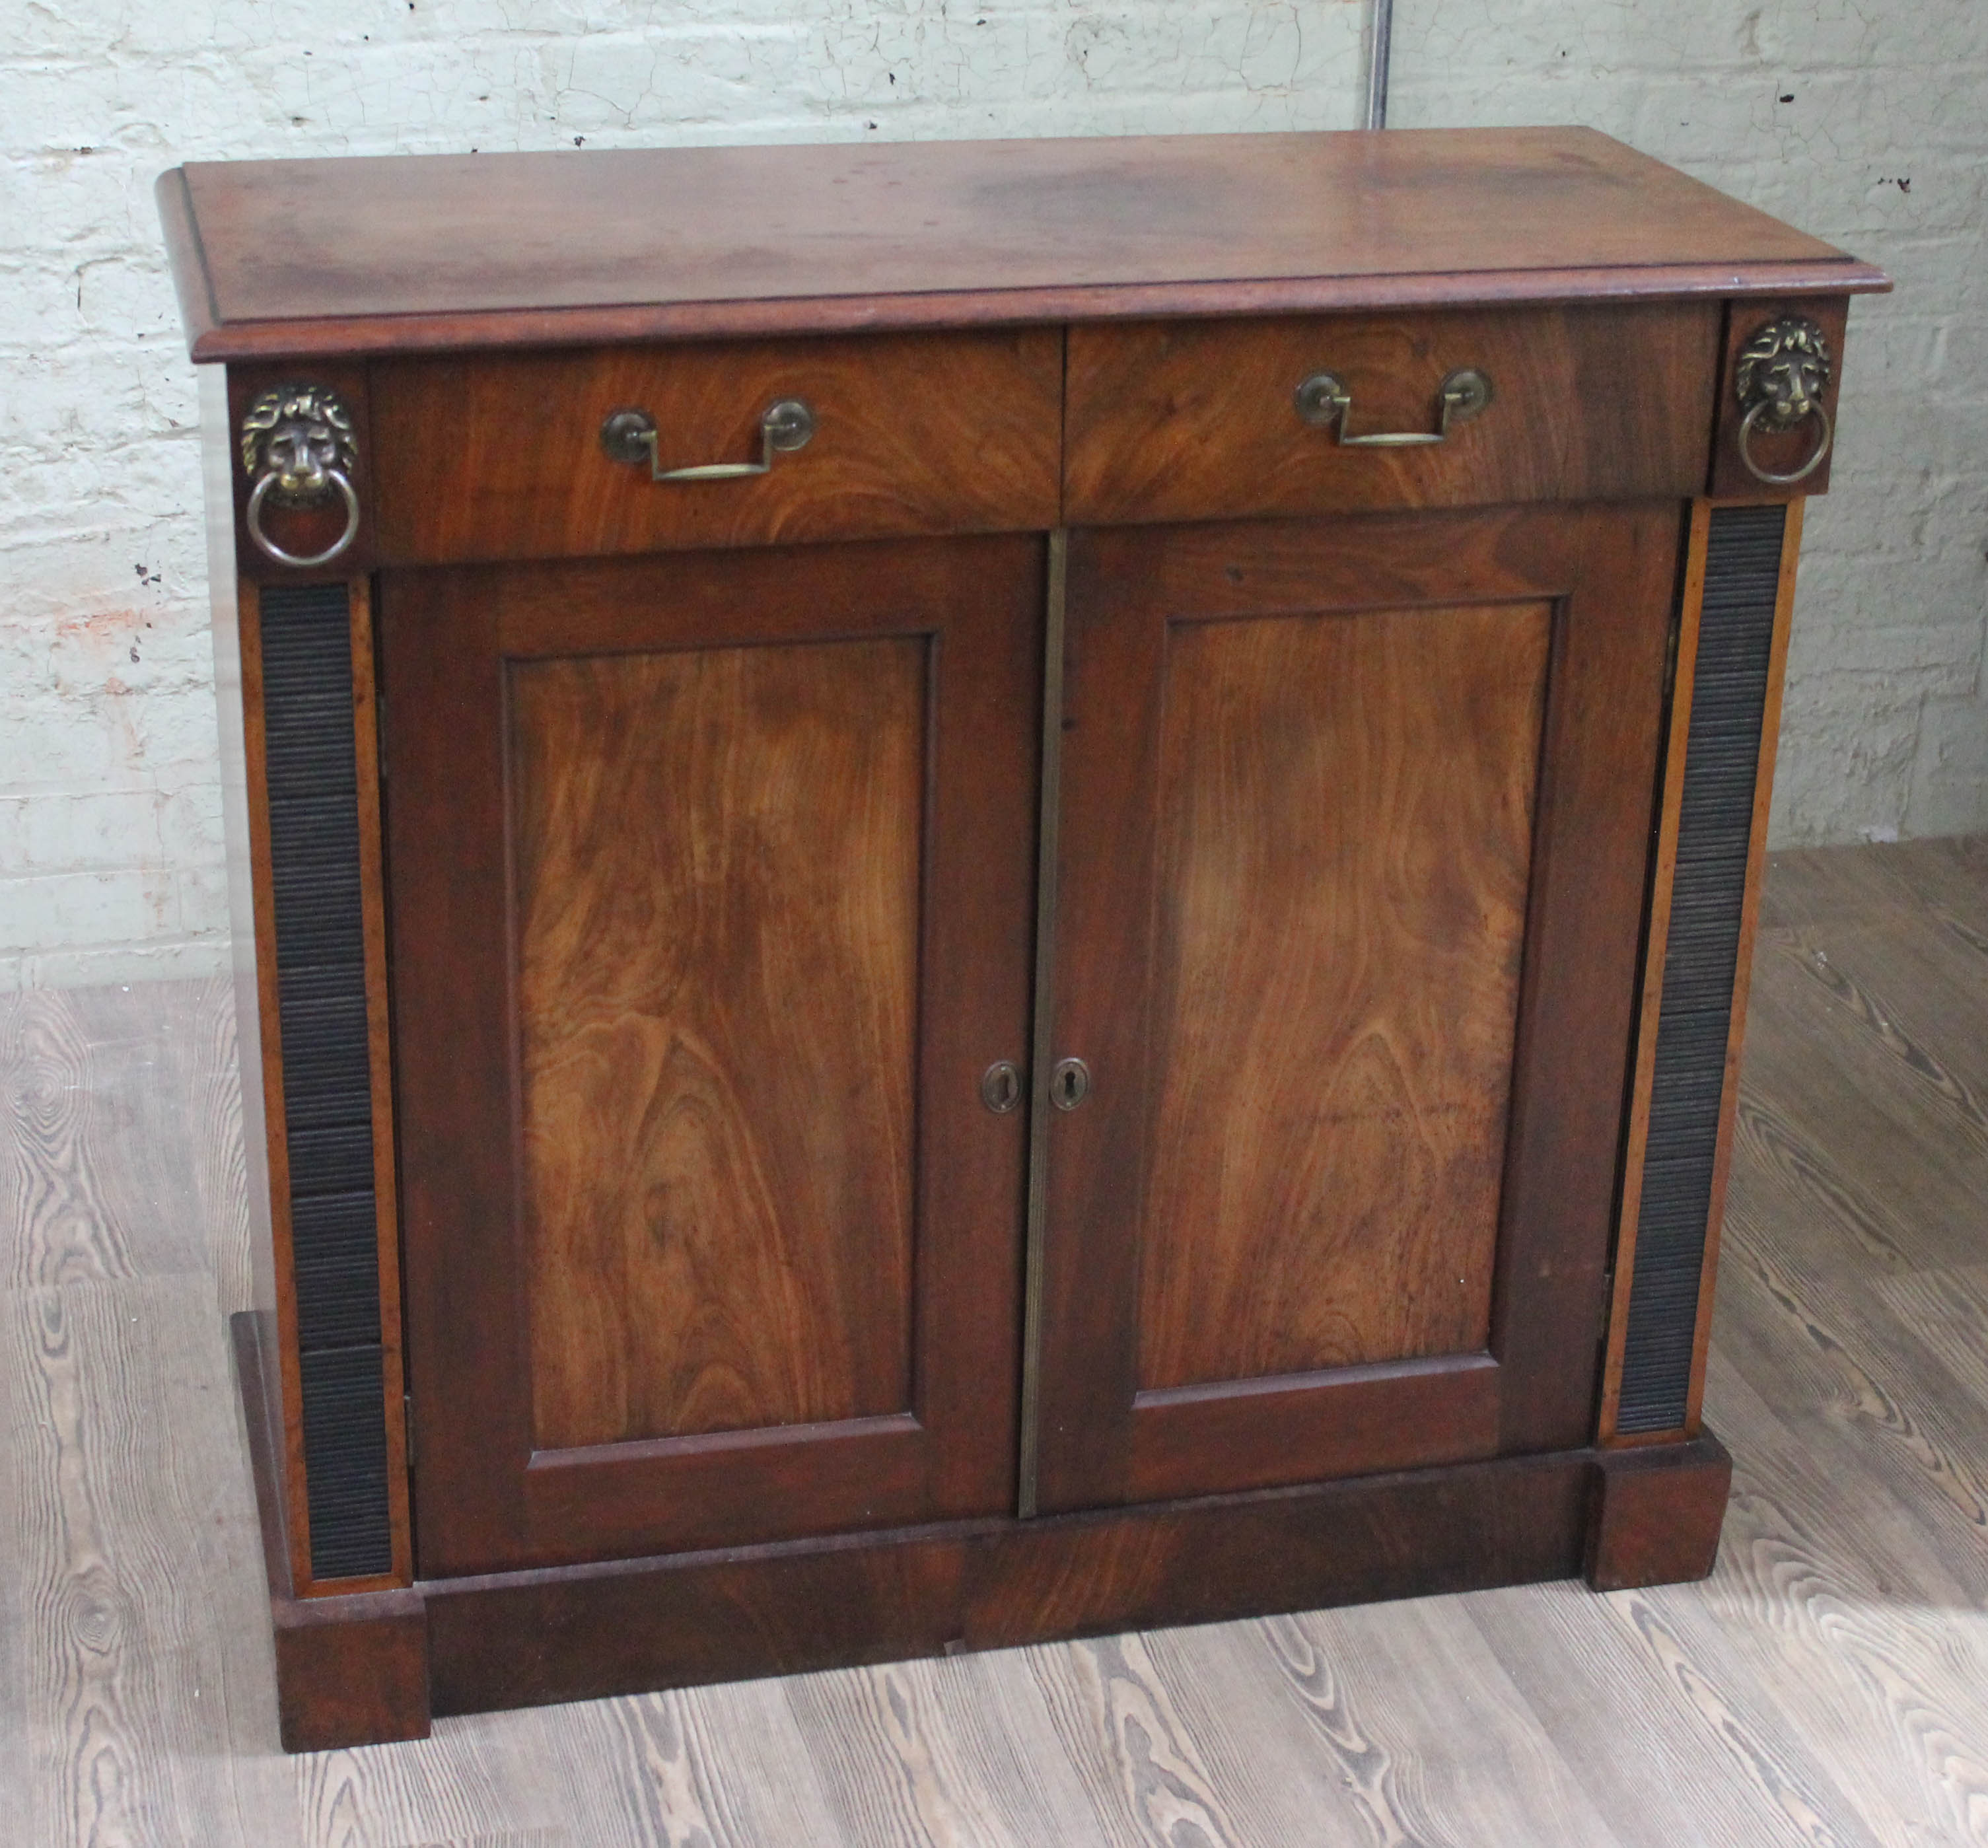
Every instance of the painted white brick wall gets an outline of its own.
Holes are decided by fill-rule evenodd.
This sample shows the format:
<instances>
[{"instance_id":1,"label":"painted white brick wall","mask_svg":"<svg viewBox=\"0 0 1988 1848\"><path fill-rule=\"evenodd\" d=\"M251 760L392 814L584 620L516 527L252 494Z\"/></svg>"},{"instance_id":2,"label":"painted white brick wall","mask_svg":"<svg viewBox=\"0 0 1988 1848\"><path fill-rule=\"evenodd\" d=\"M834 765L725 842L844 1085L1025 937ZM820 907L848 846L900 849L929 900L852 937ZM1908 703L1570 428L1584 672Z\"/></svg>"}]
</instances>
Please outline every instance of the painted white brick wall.
<instances>
[{"instance_id":1,"label":"painted white brick wall","mask_svg":"<svg viewBox=\"0 0 1988 1848\"><path fill-rule=\"evenodd\" d=\"M1364 8L1350 0L360 0L334 10L296 0L0 0L0 988L211 970L226 944L194 406L150 191L156 172L186 158L726 141L1347 127L1357 117ZM1988 269L1982 261L1986 6L1977 0L1815 0L1752 7L1697 0L1396 0L1398 123L1588 120L1893 269L1901 296L1855 309L1841 485L1815 510L1790 688L1777 835L1789 841L1988 827L1988 721L1980 672L1988 508Z\"/></svg>"},{"instance_id":2,"label":"painted white brick wall","mask_svg":"<svg viewBox=\"0 0 1988 1848\"><path fill-rule=\"evenodd\" d=\"M1397 0L1391 123L1401 127L1587 122L1888 269L1896 292L1854 302L1841 407L1843 434L1830 495L1810 503L1770 839L1788 845L1988 830L1988 4L1983 0Z\"/></svg>"},{"instance_id":3,"label":"painted white brick wall","mask_svg":"<svg viewBox=\"0 0 1988 1848\"><path fill-rule=\"evenodd\" d=\"M0 988L210 971L226 962L226 922L193 372L184 358L150 188L159 171L188 159L719 142L1342 127L1356 120L1363 12L1352 0L354 0L333 7L292 0L0 0Z\"/></svg>"}]
</instances>

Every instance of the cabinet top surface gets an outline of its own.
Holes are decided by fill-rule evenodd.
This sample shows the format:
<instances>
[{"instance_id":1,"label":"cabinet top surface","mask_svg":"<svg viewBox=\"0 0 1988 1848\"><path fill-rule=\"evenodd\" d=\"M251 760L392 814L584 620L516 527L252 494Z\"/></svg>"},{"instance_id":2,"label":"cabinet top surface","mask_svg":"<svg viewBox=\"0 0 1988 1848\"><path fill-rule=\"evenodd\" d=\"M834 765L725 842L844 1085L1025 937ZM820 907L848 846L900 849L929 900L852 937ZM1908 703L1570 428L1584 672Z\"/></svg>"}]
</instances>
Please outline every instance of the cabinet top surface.
<instances>
[{"instance_id":1,"label":"cabinet top surface","mask_svg":"<svg viewBox=\"0 0 1988 1848\"><path fill-rule=\"evenodd\" d=\"M193 356L206 360L1040 321L1703 294L1840 293L1887 287L1882 273L1594 130L1506 129L761 147L191 164L162 176L158 192Z\"/></svg>"}]
</instances>

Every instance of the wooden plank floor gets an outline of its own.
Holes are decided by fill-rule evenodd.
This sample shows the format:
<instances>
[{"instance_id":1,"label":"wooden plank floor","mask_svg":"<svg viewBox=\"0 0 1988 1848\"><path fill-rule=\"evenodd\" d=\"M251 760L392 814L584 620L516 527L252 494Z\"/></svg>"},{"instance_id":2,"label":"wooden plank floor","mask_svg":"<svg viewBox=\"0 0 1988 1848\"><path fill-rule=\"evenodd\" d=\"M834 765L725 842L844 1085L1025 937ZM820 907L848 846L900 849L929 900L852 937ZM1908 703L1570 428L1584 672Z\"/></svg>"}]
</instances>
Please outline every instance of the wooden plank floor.
<instances>
[{"instance_id":1,"label":"wooden plank floor","mask_svg":"<svg viewBox=\"0 0 1988 1848\"><path fill-rule=\"evenodd\" d=\"M1761 939L1708 1410L1738 1464L1719 1569L1707 1585L1597 1598L1576 1585L1529 1588L443 1722L431 1742L290 1759L279 1752L252 1515L220 1319L244 1290L245 1219L228 993L218 982L0 998L0 1840L26 1848L1872 1848L1988 1843L1988 840L1783 855L1773 862Z\"/></svg>"}]
</instances>

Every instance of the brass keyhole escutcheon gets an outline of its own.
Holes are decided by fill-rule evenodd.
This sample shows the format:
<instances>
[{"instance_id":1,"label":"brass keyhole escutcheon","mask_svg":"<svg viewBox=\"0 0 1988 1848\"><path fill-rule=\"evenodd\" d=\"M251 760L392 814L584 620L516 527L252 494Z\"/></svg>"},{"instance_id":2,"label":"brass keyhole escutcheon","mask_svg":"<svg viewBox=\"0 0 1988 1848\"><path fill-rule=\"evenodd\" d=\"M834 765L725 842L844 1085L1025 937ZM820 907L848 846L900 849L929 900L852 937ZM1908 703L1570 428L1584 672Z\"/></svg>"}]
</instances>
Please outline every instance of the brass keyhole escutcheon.
<instances>
[{"instance_id":1,"label":"brass keyhole escutcheon","mask_svg":"<svg viewBox=\"0 0 1988 1848\"><path fill-rule=\"evenodd\" d=\"M999 1116L1010 1113L1019 1105L1023 1094L1023 1086L1018 1068L1012 1061L1001 1060L989 1066L982 1075L979 1086L982 1100L988 1110Z\"/></svg>"},{"instance_id":2,"label":"brass keyhole escutcheon","mask_svg":"<svg viewBox=\"0 0 1988 1848\"><path fill-rule=\"evenodd\" d=\"M1076 1110L1088 1094L1091 1079L1087 1067L1082 1059L1070 1056L1058 1062L1053 1069L1050 1086L1050 1101L1059 1109L1067 1112Z\"/></svg>"}]
</instances>

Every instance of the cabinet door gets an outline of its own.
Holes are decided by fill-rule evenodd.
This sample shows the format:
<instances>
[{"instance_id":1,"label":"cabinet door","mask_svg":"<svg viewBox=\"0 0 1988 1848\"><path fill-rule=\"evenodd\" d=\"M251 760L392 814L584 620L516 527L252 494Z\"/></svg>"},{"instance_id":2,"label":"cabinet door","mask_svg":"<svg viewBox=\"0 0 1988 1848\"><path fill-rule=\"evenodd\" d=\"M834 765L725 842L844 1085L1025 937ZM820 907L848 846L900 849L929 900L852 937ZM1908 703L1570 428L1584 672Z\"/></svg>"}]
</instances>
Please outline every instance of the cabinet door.
<instances>
[{"instance_id":1,"label":"cabinet door","mask_svg":"<svg viewBox=\"0 0 1988 1848\"><path fill-rule=\"evenodd\" d=\"M983 1106L982 1071L1026 1047L1043 541L1016 537L388 573L382 586L398 1115L421 1570L433 1576L1006 1511L1013 1499L1026 1114Z\"/></svg>"},{"instance_id":2,"label":"cabinet door","mask_svg":"<svg viewBox=\"0 0 1988 1848\"><path fill-rule=\"evenodd\" d=\"M1089 1093L1050 1119L1036 1490L1045 1511L1268 1485L1585 1443L1592 1405L1682 508L1672 503L1078 532L1070 549L1053 1056L1086 1063Z\"/></svg>"}]
</instances>

